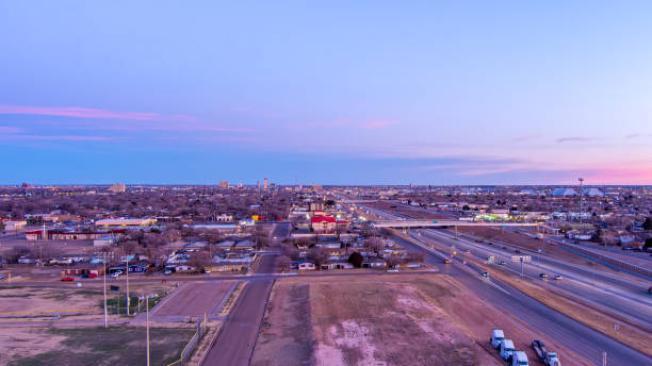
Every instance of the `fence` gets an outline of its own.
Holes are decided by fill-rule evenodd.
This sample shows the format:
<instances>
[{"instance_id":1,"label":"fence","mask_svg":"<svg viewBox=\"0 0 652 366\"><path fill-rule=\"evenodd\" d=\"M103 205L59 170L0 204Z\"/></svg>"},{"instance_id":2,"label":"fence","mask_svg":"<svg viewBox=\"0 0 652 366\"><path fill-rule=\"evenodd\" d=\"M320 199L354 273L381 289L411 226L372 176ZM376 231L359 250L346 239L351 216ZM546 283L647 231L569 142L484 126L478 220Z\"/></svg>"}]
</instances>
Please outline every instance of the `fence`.
<instances>
[{"instance_id":1,"label":"fence","mask_svg":"<svg viewBox=\"0 0 652 366\"><path fill-rule=\"evenodd\" d=\"M182 365L189 360L199 344L202 338L207 332L207 320L205 319L201 321L197 321L197 327L196 331L191 338L182 351L179 358L175 361L166 366L178 366Z\"/></svg>"}]
</instances>

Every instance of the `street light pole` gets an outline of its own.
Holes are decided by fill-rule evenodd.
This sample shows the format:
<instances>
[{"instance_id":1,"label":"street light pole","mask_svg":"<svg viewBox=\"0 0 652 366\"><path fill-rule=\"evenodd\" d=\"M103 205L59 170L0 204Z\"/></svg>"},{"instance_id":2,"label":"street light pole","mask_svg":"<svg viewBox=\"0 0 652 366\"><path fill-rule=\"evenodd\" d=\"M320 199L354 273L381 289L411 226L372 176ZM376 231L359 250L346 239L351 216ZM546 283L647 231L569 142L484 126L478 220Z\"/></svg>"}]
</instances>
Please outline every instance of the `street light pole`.
<instances>
[{"instance_id":1,"label":"street light pole","mask_svg":"<svg viewBox=\"0 0 652 366\"><path fill-rule=\"evenodd\" d=\"M104 270L103 279L103 285L104 307L104 327L107 328L108 326L108 307L107 302L106 281L106 273L107 275L106 266L106 252L104 252L103 259L103 266Z\"/></svg>"},{"instance_id":2,"label":"street light pole","mask_svg":"<svg viewBox=\"0 0 652 366\"><path fill-rule=\"evenodd\" d=\"M129 257L130 256L126 255L126 308L127 306L126 313L128 317L130 314L130 308L129 310L130 304L129 285Z\"/></svg>"},{"instance_id":3,"label":"street light pole","mask_svg":"<svg viewBox=\"0 0 652 366\"><path fill-rule=\"evenodd\" d=\"M150 343L149 322L149 296L147 295L145 296L146 316L146 338L147 346L146 344L147 354L147 366L150 366Z\"/></svg>"}]
</instances>

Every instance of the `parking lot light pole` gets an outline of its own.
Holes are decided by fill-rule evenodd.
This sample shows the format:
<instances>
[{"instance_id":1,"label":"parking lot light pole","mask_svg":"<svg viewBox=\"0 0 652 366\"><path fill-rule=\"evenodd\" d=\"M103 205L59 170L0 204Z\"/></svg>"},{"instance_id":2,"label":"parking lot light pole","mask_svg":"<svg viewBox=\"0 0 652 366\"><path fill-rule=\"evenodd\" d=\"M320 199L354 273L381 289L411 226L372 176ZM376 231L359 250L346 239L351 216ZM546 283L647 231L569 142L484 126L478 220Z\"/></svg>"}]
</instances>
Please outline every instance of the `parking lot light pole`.
<instances>
[{"instance_id":1,"label":"parking lot light pole","mask_svg":"<svg viewBox=\"0 0 652 366\"><path fill-rule=\"evenodd\" d=\"M104 327L108 329L108 309L107 300L106 281L106 277L107 273L106 266L106 252L104 252L103 259L103 266L104 270L103 279L103 286L104 308Z\"/></svg>"}]
</instances>

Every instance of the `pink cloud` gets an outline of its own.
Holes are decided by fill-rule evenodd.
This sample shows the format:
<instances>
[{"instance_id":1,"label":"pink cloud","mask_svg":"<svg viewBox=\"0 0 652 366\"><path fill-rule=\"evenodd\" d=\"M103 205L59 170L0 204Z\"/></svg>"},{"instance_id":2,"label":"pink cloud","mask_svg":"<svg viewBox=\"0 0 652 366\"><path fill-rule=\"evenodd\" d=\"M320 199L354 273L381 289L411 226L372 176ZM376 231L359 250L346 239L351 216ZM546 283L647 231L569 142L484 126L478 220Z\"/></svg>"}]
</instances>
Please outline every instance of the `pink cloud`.
<instances>
[{"instance_id":1,"label":"pink cloud","mask_svg":"<svg viewBox=\"0 0 652 366\"><path fill-rule=\"evenodd\" d=\"M167 115L145 112L126 112L92 108L70 107L47 107L0 105L0 115L23 115L63 117L84 120L79 122L66 121L66 125L75 125L79 128L88 128L117 131L155 131L178 132L196 132L200 131L217 133L221 132L228 133L243 133L254 132L255 129L224 126L203 122L192 116L183 114ZM61 121L38 121L33 123L61 126ZM94 121L100 119L113 119L112 124L100 123ZM14 133L18 131L5 130ZM0 128L0 133L4 131Z\"/></svg>"},{"instance_id":2,"label":"pink cloud","mask_svg":"<svg viewBox=\"0 0 652 366\"><path fill-rule=\"evenodd\" d=\"M101 119L133 120L140 121L157 121L168 120L191 121L195 120L194 117L185 115L162 115L157 113L141 112L126 112L92 108L72 107L50 107L0 105L0 114L52 116L74 118Z\"/></svg>"},{"instance_id":3,"label":"pink cloud","mask_svg":"<svg viewBox=\"0 0 652 366\"><path fill-rule=\"evenodd\" d=\"M81 142L87 141L92 142L112 141L115 139L108 136L86 135L47 135L25 134L17 133L19 134L12 134L0 135L0 140L7 140L30 141L58 141Z\"/></svg>"},{"instance_id":4,"label":"pink cloud","mask_svg":"<svg viewBox=\"0 0 652 366\"><path fill-rule=\"evenodd\" d=\"M599 168L594 170L587 171L584 177L587 181L591 181L600 184L652 184L652 168L648 166L648 167L641 166L639 167L630 167L628 168L612 167Z\"/></svg>"},{"instance_id":5,"label":"pink cloud","mask_svg":"<svg viewBox=\"0 0 652 366\"><path fill-rule=\"evenodd\" d=\"M376 119L358 120L350 118L338 118L332 120L309 123L295 124L291 125L294 127L309 128L334 129L345 128L357 128L373 130L384 129L396 124L396 121L384 119Z\"/></svg>"},{"instance_id":6,"label":"pink cloud","mask_svg":"<svg viewBox=\"0 0 652 366\"><path fill-rule=\"evenodd\" d=\"M382 129L387 128L395 124L395 122L394 121L378 119L379 120L371 120L363 121L359 126L364 129Z\"/></svg>"}]
</instances>

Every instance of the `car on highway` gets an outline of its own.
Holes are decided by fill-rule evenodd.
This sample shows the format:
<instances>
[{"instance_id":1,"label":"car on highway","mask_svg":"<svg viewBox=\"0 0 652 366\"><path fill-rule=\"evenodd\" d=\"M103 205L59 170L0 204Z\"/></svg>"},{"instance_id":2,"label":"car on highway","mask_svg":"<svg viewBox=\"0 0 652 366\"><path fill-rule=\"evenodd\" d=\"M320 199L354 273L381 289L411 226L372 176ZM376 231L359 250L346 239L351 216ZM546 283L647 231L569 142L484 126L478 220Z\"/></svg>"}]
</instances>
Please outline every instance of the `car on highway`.
<instances>
[{"instance_id":1,"label":"car on highway","mask_svg":"<svg viewBox=\"0 0 652 366\"><path fill-rule=\"evenodd\" d=\"M501 260L498 264L502 266L506 265L506 261L502 260Z\"/></svg>"},{"instance_id":2,"label":"car on highway","mask_svg":"<svg viewBox=\"0 0 652 366\"><path fill-rule=\"evenodd\" d=\"M502 329L493 329L491 335L490 339L490 343L493 348L498 349L505 338L505 337L504 333Z\"/></svg>"},{"instance_id":3,"label":"car on highway","mask_svg":"<svg viewBox=\"0 0 652 366\"><path fill-rule=\"evenodd\" d=\"M521 351L515 351L512 356L512 359L511 366L529 366L527 355L525 352Z\"/></svg>"},{"instance_id":4,"label":"car on highway","mask_svg":"<svg viewBox=\"0 0 652 366\"><path fill-rule=\"evenodd\" d=\"M445 258L443 261L444 264L451 264L452 262L453 261L449 258Z\"/></svg>"},{"instance_id":5,"label":"car on highway","mask_svg":"<svg viewBox=\"0 0 652 366\"><path fill-rule=\"evenodd\" d=\"M553 278L555 279L553 280L560 280L564 278L559 274L556 274Z\"/></svg>"},{"instance_id":6,"label":"car on highway","mask_svg":"<svg viewBox=\"0 0 652 366\"><path fill-rule=\"evenodd\" d=\"M540 273L539 276L541 279L548 279L549 277L549 275L545 273Z\"/></svg>"},{"instance_id":7,"label":"car on highway","mask_svg":"<svg viewBox=\"0 0 652 366\"><path fill-rule=\"evenodd\" d=\"M510 360L513 354L516 350L513 341L510 339L504 339L501 343L499 351L500 356L503 360L508 361Z\"/></svg>"},{"instance_id":8,"label":"car on highway","mask_svg":"<svg viewBox=\"0 0 652 366\"><path fill-rule=\"evenodd\" d=\"M469 253L472 251L469 249L464 249L463 252L465 253Z\"/></svg>"},{"instance_id":9,"label":"car on highway","mask_svg":"<svg viewBox=\"0 0 652 366\"><path fill-rule=\"evenodd\" d=\"M117 278L123 274L124 272L121 270L117 270L119 271L115 271L111 276L114 278Z\"/></svg>"},{"instance_id":10,"label":"car on highway","mask_svg":"<svg viewBox=\"0 0 652 366\"><path fill-rule=\"evenodd\" d=\"M487 278L489 277L489 273L486 271L485 271L481 273L482 277Z\"/></svg>"}]
</instances>

